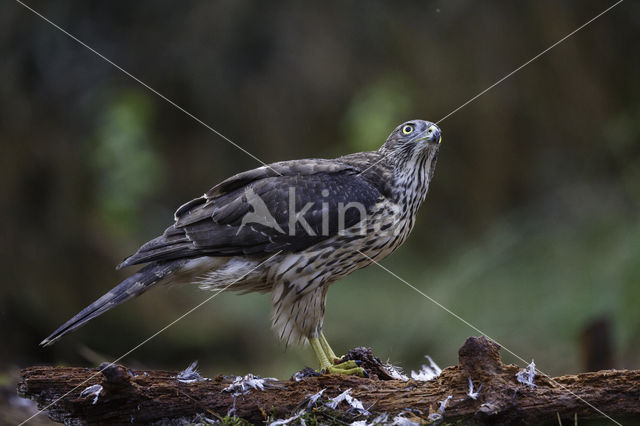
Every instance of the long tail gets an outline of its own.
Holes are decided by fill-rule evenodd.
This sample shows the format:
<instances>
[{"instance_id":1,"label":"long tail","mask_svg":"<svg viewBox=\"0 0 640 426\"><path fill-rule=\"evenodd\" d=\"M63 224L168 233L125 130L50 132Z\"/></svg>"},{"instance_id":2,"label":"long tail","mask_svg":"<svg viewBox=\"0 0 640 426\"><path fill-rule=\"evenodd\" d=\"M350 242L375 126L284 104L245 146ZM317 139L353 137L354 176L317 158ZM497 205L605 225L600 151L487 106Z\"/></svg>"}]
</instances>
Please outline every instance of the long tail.
<instances>
[{"instance_id":1,"label":"long tail","mask_svg":"<svg viewBox=\"0 0 640 426\"><path fill-rule=\"evenodd\" d=\"M106 312L116 306L128 300L141 294L180 268L184 263L184 261L171 261L169 262L157 262L147 265L112 289L107 293L91 304L65 323L39 344L43 346L47 346L53 343L66 334L78 328L94 318Z\"/></svg>"}]
</instances>

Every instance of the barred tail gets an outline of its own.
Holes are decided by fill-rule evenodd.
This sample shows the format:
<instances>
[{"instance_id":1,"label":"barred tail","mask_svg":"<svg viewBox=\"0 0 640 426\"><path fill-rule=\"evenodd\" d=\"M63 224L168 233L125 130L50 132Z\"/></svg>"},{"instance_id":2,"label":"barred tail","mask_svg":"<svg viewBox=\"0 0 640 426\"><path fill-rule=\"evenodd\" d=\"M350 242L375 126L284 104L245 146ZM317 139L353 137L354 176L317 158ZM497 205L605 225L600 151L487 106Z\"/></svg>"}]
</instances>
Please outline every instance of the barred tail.
<instances>
[{"instance_id":1,"label":"barred tail","mask_svg":"<svg viewBox=\"0 0 640 426\"><path fill-rule=\"evenodd\" d=\"M171 262L157 262L147 265L112 289L107 293L91 304L65 323L39 344L42 346L47 346L53 343L66 334L78 328L94 318L106 312L112 308L128 300L141 294L180 268L185 263L182 261L173 261Z\"/></svg>"}]
</instances>

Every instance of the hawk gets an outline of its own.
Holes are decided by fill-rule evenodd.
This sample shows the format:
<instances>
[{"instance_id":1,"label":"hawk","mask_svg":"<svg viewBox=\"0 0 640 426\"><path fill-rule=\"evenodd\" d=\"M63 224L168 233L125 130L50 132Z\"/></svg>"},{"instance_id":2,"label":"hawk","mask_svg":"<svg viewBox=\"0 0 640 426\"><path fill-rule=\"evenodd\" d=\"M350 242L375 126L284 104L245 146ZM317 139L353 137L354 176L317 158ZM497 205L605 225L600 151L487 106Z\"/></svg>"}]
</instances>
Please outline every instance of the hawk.
<instances>
[{"instance_id":1,"label":"hawk","mask_svg":"<svg viewBox=\"0 0 640 426\"><path fill-rule=\"evenodd\" d=\"M363 370L352 361L341 362L329 345L322 331L326 295L330 285L353 272L387 256L404 242L414 225L417 211L426 196L434 171L441 141L441 130L432 122L412 119L395 128L381 147L375 151L354 153L333 159L306 159L278 162L235 175L216 185L202 196L188 202L176 210L173 224L159 236L146 243L119 265L117 269L139 264L146 265L77 314L40 343L45 346L123 302L139 295L157 285L172 283L196 283L207 289L220 291L227 288L244 293L251 292L271 293L273 327L286 344L309 342L323 370L330 373L363 374Z\"/></svg>"}]
</instances>

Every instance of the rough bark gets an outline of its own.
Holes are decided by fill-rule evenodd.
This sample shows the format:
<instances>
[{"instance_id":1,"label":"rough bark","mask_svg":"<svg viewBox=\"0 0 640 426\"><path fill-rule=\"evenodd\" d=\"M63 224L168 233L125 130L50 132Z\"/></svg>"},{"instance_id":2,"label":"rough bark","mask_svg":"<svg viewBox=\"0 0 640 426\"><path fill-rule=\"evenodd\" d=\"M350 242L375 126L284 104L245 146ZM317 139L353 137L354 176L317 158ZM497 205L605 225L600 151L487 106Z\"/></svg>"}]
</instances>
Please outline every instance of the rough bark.
<instances>
[{"instance_id":1,"label":"rough bark","mask_svg":"<svg viewBox=\"0 0 640 426\"><path fill-rule=\"evenodd\" d=\"M254 389L225 391L235 378L221 376L185 383L177 380L177 372L130 370L122 366L112 366L103 370L68 367L31 367L23 370L18 389L19 395L35 400L53 420L68 423L152 423L178 419L193 420L198 416L221 420L229 413L253 423L285 418L303 409L323 422L348 422L373 418L380 413L388 413L391 419L398 414L417 422L451 422L504 424L556 422L557 415L572 422L575 414L579 419L603 417L603 412L615 419L640 419L640 371L610 370L551 378L536 375L533 386L521 383L515 378L521 367L501 363L498 345L482 337L468 339L459 351L459 365L444 369L438 377L430 381L392 380L384 366L366 349L358 348L350 352L351 359L360 359L370 378L329 375L309 375L299 380L267 381L264 390ZM367 416L343 402L334 409L327 408L326 401L350 388L352 397L361 401L371 414ZM100 384L102 388L95 403L93 395L79 396L87 386ZM469 377L477 388L482 387L476 399L469 397ZM316 403L309 407L309 397L326 388ZM444 411L439 407L450 396Z\"/></svg>"}]
</instances>

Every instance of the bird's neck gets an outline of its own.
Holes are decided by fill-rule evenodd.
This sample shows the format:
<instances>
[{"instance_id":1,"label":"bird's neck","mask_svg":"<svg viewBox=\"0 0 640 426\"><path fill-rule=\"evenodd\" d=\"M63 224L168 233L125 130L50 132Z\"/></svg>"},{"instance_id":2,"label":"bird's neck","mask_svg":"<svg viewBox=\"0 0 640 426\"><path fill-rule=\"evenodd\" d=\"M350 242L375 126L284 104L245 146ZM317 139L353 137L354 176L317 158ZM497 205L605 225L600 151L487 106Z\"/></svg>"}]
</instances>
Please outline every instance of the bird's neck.
<instances>
[{"instance_id":1,"label":"bird's neck","mask_svg":"<svg viewBox=\"0 0 640 426\"><path fill-rule=\"evenodd\" d=\"M430 182L435 168L437 157L437 152L434 152L408 159L405 163L395 168L393 182L393 199L402 206L406 206L407 211L411 216L415 215L420 205L424 200L427 194Z\"/></svg>"}]
</instances>

